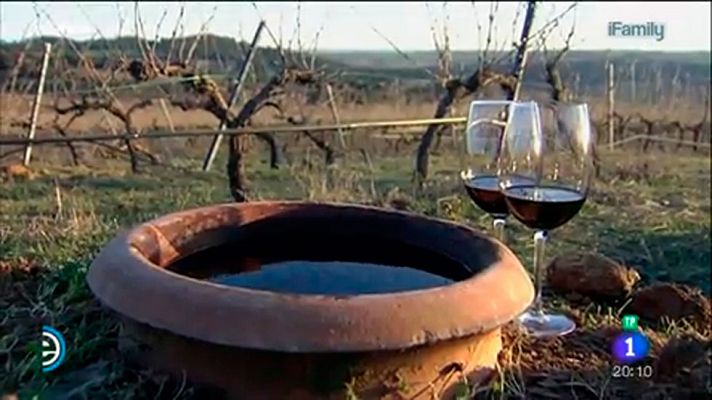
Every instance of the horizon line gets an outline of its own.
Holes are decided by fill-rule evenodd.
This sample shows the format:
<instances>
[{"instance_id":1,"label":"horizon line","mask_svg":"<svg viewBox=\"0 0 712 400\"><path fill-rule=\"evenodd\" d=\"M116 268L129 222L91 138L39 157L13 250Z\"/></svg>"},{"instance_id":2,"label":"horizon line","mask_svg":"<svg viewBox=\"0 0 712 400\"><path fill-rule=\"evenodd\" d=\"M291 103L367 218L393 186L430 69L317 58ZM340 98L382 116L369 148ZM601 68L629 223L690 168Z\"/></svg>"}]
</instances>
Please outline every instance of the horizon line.
<instances>
[{"instance_id":1,"label":"horizon line","mask_svg":"<svg viewBox=\"0 0 712 400\"><path fill-rule=\"evenodd\" d=\"M711 54L712 49L702 48L658 49L648 49L637 47L625 48L585 47L583 48L570 48L568 52L627 52L650 53L688 53L695 52ZM121 39L135 39L135 35L118 35L110 37L96 37L96 35L86 38L68 37L57 34L51 35L37 35L23 38L11 39L10 40L0 37L0 43L7 44L12 44L23 43L30 40L35 40L39 38L67 39L79 42L85 42L105 40L109 41ZM355 53L376 52L396 52L401 51L406 53L423 52L436 52L437 50L432 47L422 48L415 48L405 49L400 46L397 50L390 46L386 46L375 48L358 48L338 47L340 48L329 47L316 49L316 53L323 52L351 52ZM247 40L227 35L206 32L202 35L217 37L223 39L230 39L238 43L242 42L249 43ZM453 48L450 52L470 52L485 51L485 49L477 48ZM171 36L162 36L157 38L142 38L145 42L150 42L167 40L171 40ZM512 49L490 49L486 51L495 53L512 51ZM189 34L182 36L176 36L176 39L197 37L201 34ZM563 46L547 48L551 51L561 50ZM261 48L278 48L274 45L262 45Z\"/></svg>"},{"instance_id":2,"label":"horizon line","mask_svg":"<svg viewBox=\"0 0 712 400\"><path fill-rule=\"evenodd\" d=\"M712 49L687 48L679 49L662 49L620 48L616 49L610 48L581 48L577 49L571 48L567 52L625 52L648 53L712 53ZM124 38L134 39L134 35L125 35L108 38L97 38L95 37L86 39L78 38L67 38L60 35L42 35L25 38L9 40L0 37L0 44L14 44L23 43L41 38L49 38L61 40L67 39L79 42L85 42L106 40L109 41ZM317 49L315 53L326 52L347 52L356 53L379 52L399 52L392 47L387 46L380 48L325 48ZM427 48L405 49L401 48L398 50L406 53L425 52L438 52L433 48ZM472 49L451 49L451 53L460 52L478 52L485 51L485 49L470 48ZM247 41L228 36L214 34L210 35L233 40L237 43L242 42L248 43ZM512 51L511 49L503 50L499 50L489 49L488 52L497 53L504 53ZM272 45L263 45L257 47L273 49L278 47ZM561 47L552 47L546 50L551 51L561 50ZM176 37L176 39L199 36L197 35L187 35L180 37ZM170 37L162 37L157 40L170 40ZM144 39L148 42L152 42L156 39ZM534 50L531 52L542 52L542 50Z\"/></svg>"}]
</instances>

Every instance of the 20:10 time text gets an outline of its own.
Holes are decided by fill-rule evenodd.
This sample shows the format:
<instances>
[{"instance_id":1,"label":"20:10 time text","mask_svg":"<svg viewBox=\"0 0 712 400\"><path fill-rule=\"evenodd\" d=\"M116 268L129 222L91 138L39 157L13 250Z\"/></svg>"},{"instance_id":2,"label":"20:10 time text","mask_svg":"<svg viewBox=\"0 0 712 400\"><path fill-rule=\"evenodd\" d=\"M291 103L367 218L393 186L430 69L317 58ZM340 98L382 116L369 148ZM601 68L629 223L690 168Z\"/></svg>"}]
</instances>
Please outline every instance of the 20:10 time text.
<instances>
[{"instance_id":1,"label":"20:10 time text","mask_svg":"<svg viewBox=\"0 0 712 400\"><path fill-rule=\"evenodd\" d=\"M622 365L614 365L613 367L612 374L613 378L648 378L652 377L654 373L654 368L650 365L632 366Z\"/></svg>"}]
</instances>

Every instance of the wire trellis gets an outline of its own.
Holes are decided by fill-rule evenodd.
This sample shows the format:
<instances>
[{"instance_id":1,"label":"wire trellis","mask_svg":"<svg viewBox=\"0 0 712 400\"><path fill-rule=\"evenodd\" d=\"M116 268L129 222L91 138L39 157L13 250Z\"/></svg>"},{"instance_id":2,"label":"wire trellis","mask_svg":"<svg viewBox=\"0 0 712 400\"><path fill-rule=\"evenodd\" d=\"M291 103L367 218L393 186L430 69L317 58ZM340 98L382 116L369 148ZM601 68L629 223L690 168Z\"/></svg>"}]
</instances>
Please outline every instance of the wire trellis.
<instances>
[{"instance_id":1,"label":"wire trellis","mask_svg":"<svg viewBox=\"0 0 712 400\"><path fill-rule=\"evenodd\" d=\"M148 134L97 134L47 137L30 139L21 137L5 138L0 138L0 145L31 145L53 143L89 142L120 140L133 140L213 136L220 133L224 135L256 134L263 133L295 133L362 129L369 128L386 128L431 125L450 125L463 124L467 123L467 117L454 117L450 118L440 118L405 120L381 121L353 122L337 124L315 125L296 125L274 126L251 127L221 130L210 129L175 131L158 131Z\"/></svg>"}]
</instances>

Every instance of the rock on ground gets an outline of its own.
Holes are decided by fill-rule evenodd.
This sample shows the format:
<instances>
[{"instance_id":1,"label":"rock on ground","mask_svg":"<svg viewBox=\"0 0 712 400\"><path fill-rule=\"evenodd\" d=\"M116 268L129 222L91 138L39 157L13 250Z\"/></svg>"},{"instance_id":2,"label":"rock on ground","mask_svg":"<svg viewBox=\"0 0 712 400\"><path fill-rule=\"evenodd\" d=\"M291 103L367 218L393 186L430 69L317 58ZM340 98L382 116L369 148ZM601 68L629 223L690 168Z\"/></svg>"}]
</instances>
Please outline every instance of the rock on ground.
<instances>
[{"instance_id":1,"label":"rock on ground","mask_svg":"<svg viewBox=\"0 0 712 400\"><path fill-rule=\"evenodd\" d=\"M573 293L596 297L624 297L631 293L633 286L640 280L640 276L634 269L626 267L603 255L591 253L569 253L555 258L547 268L547 284L552 291L563 293Z\"/></svg>"},{"instance_id":2,"label":"rock on ground","mask_svg":"<svg viewBox=\"0 0 712 400\"><path fill-rule=\"evenodd\" d=\"M394 209L401 211L407 211L411 208L412 204L412 200L405 194L400 192L399 188L396 187L387 193L384 200L385 203Z\"/></svg>"},{"instance_id":3,"label":"rock on ground","mask_svg":"<svg viewBox=\"0 0 712 400\"><path fill-rule=\"evenodd\" d=\"M710 361L709 342L706 344L699 339L689 336L670 339L660 353L654 365L655 375L655 380L661 382L675 382L686 387L693 389L704 388L706 383L709 379Z\"/></svg>"},{"instance_id":4,"label":"rock on ground","mask_svg":"<svg viewBox=\"0 0 712 400\"><path fill-rule=\"evenodd\" d=\"M708 324L712 318L712 313L709 300L699 289L684 285L668 283L660 283L638 290L633 296L627 310L644 318L655 320L665 317L675 320L685 318L690 318L697 322Z\"/></svg>"},{"instance_id":5,"label":"rock on ground","mask_svg":"<svg viewBox=\"0 0 712 400\"><path fill-rule=\"evenodd\" d=\"M26 179L27 180L32 179L36 176L31 170L23 165L18 163L19 164L12 164L0 166L0 181L9 181Z\"/></svg>"}]
</instances>

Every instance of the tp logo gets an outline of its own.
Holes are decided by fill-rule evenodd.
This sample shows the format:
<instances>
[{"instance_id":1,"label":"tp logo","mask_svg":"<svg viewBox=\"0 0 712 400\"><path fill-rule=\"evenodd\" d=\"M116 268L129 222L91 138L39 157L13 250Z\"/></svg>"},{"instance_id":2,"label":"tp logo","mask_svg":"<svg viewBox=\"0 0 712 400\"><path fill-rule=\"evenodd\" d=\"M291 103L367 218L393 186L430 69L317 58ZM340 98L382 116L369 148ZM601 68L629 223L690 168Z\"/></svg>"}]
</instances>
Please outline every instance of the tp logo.
<instances>
[{"instance_id":1,"label":"tp logo","mask_svg":"<svg viewBox=\"0 0 712 400\"><path fill-rule=\"evenodd\" d=\"M49 326L43 326L42 335L42 372L49 372L54 370L59 367L64 360L66 351L66 344L63 335L55 329Z\"/></svg>"}]
</instances>

